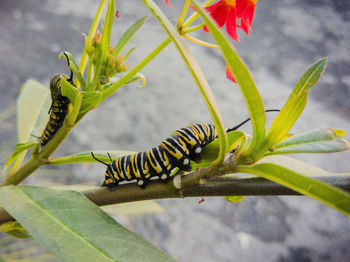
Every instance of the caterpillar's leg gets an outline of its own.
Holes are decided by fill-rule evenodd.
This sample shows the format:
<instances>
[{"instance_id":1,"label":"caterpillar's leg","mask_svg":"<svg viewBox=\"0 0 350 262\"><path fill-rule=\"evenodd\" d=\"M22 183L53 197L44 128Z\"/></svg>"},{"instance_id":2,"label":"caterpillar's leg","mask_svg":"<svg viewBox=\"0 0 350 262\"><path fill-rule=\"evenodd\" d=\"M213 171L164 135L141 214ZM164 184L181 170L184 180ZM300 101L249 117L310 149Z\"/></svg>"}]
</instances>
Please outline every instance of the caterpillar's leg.
<instances>
[{"instance_id":1,"label":"caterpillar's leg","mask_svg":"<svg viewBox=\"0 0 350 262\"><path fill-rule=\"evenodd\" d=\"M192 169L191 163L190 162L190 158L188 157L184 157L183 159L179 161L179 166L178 166L180 170L187 171L191 171Z\"/></svg>"},{"instance_id":2,"label":"caterpillar's leg","mask_svg":"<svg viewBox=\"0 0 350 262\"><path fill-rule=\"evenodd\" d=\"M147 179L143 178L137 180L137 184L139 185L141 189L145 189L147 183Z\"/></svg>"},{"instance_id":3,"label":"caterpillar's leg","mask_svg":"<svg viewBox=\"0 0 350 262\"><path fill-rule=\"evenodd\" d=\"M116 187L117 189L118 183L111 183L113 184L108 184L107 187L109 191L115 191Z\"/></svg>"},{"instance_id":4,"label":"caterpillar's leg","mask_svg":"<svg viewBox=\"0 0 350 262\"><path fill-rule=\"evenodd\" d=\"M178 171L172 172L177 168L172 168L174 169L168 170L159 175L159 179L165 184L169 181L169 179L173 177L179 173L180 171L180 169L176 170Z\"/></svg>"}]
</instances>

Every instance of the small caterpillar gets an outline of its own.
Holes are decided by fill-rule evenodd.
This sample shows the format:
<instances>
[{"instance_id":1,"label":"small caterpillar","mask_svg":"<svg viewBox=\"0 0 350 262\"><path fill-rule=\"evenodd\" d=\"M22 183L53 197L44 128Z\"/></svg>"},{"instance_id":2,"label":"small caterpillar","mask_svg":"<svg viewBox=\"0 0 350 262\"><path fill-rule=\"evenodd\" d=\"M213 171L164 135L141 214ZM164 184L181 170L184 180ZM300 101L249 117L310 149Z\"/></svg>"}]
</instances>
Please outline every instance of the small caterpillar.
<instances>
[{"instance_id":1,"label":"small caterpillar","mask_svg":"<svg viewBox=\"0 0 350 262\"><path fill-rule=\"evenodd\" d=\"M156 177L165 182L171 177L175 175L173 171L174 168L184 171L191 171L192 169L190 161L201 162L201 154L204 147L217 138L217 132L214 124L192 124L175 131L167 138L161 142L158 146L152 148L147 151L121 157L113 161L108 153L111 162L108 164L96 158L91 151L92 157L97 161L102 163L107 166L104 182L102 186L106 186L113 190L121 181L130 181L136 179L138 184L141 188L145 188L148 181L151 177ZM226 129L226 133L237 129L251 119L249 118L233 128ZM267 112L280 110L266 110Z\"/></svg>"},{"instance_id":2,"label":"small caterpillar","mask_svg":"<svg viewBox=\"0 0 350 262\"><path fill-rule=\"evenodd\" d=\"M68 82L74 85L73 80L73 73L71 70L71 75L69 76L65 74L60 73L53 76L50 80L50 88L52 103L49 111L50 115L49 121L46 126L40 139L40 145L43 147L50 141L63 124L65 118L68 113L68 108L70 101L69 99L61 94L61 82L60 84L61 77L65 78ZM67 59L69 66L69 61L68 56L64 53Z\"/></svg>"}]
</instances>

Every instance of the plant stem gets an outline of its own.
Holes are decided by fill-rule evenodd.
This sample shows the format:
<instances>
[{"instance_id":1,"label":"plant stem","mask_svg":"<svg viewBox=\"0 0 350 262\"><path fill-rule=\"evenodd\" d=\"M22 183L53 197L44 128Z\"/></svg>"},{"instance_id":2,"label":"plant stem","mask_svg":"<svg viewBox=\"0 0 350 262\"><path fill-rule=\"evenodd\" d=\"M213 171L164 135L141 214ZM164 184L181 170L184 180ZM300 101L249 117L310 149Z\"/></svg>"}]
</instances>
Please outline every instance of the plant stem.
<instances>
[{"instance_id":1,"label":"plant stem","mask_svg":"<svg viewBox=\"0 0 350 262\"><path fill-rule=\"evenodd\" d=\"M23 181L28 176L42 165L46 163L49 157L58 147L62 143L64 139L70 132L73 126L68 126L65 124L59 129L53 138L52 138L38 155L34 155L30 158L28 162L26 163L19 169L11 175L7 177L0 185L0 187L8 185L16 185Z\"/></svg>"},{"instance_id":2,"label":"plant stem","mask_svg":"<svg viewBox=\"0 0 350 262\"><path fill-rule=\"evenodd\" d=\"M183 28L180 32L181 34L185 34L195 31L202 29L204 26L203 22L202 24L197 25L192 27L188 27L184 29Z\"/></svg>"},{"instance_id":3,"label":"plant stem","mask_svg":"<svg viewBox=\"0 0 350 262\"><path fill-rule=\"evenodd\" d=\"M93 202L99 206L123 203L151 199L177 198L209 196L250 196L273 195L301 195L290 189L260 177L242 175L241 178L228 176L224 177L216 177L206 181L201 184L191 185L185 187L180 190L175 188L171 180L166 186L159 181L151 180L148 184L146 190L141 190L136 183L131 183L118 186L116 190L110 191L106 188L99 188L83 191L82 193ZM339 187L350 192L350 175L346 176L316 177L320 181ZM1 206L0 208L0 224L14 220ZM181 180L186 180L186 176Z\"/></svg>"},{"instance_id":4,"label":"plant stem","mask_svg":"<svg viewBox=\"0 0 350 262\"><path fill-rule=\"evenodd\" d=\"M205 42L190 36L186 34L184 34L183 37L195 43L206 47L213 48L219 48L219 46Z\"/></svg>"},{"instance_id":5,"label":"plant stem","mask_svg":"<svg viewBox=\"0 0 350 262\"><path fill-rule=\"evenodd\" d=\"M184 7L180 16L177 22L177 28L183 27L182 26L187 12L190 2L190 0L186 0Z\"/></svg>"}]
</instances>

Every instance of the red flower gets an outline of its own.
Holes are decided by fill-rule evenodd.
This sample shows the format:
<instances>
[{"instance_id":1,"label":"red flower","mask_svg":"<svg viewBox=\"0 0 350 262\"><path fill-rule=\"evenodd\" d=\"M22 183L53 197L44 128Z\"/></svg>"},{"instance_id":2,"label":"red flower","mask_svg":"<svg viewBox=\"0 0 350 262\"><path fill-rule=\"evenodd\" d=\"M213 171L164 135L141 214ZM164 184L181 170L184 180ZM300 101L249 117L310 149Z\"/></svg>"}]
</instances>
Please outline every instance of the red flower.
<instances>
[{"instance_id":1,"label":"red flower","mask_svg":"<svg viewBox=\"0 0 350 262\"><path fill-rule=\"evenodd\" d=\"M227 78L235 83L237 83L228 65L226 65L226 76Z\"/></svg>"},{"instance_id":2,"label":"red flower","mask_svg":"<svg viewBox=\"0 0 350 262\"><path fill-rule=\"evenodd\" d=\"M168 0L165 0L166 3L170 8L171 6Z\"/></svg>"},{"instance_id":3,"label":"red flower","mask_svg":"<svg viewBox=\"0 0 350 262\"><path fill-rule=\"evenodd\" d=\"M235 40L239 42L238 36L237 35L236 28L241 28L248 36L249 32L248 30L252 30L251 27L254 15L255 7L258 0L220 0L220 1L210 6L205 8L210 14L217 23L221 28L225 23L227 33ZM241 19L241 24L237 26L237 19ZM204 26L203 31L208 32L207 26Z\"/></svg>"},{"instance_id":4,"label":"red flower","mask_svg":"<svg viewBox=\"0 0 350 262\"><path fill-rule=\"evenodd\" d=\"M239 42L239 41L236 30L237 25L236 22L236 0L220 0L220 1L210 6L205 8L210 14L217 23L218 23L219 27L222 27L225 23L227 33L235 40ZM205 33L209 31L208 30L206 26L205 25L203 29Z\"/></svg>"},{"instance_id":5,"label":"red flower","mask_svg":"<svg viewBox=\"0 0 350 262\"><path fill-rule=\"evenodd\" d=\"M240 4L238 6L237 4L237 9L236 14L237 18L241 18L241 24L240 26L244 32L248 35L249 34L248 29L252 31L252 27L251 27L254 15L255 7L255 6L258 1L259 0L240 0Z\"/></svg>"}]
</instances>

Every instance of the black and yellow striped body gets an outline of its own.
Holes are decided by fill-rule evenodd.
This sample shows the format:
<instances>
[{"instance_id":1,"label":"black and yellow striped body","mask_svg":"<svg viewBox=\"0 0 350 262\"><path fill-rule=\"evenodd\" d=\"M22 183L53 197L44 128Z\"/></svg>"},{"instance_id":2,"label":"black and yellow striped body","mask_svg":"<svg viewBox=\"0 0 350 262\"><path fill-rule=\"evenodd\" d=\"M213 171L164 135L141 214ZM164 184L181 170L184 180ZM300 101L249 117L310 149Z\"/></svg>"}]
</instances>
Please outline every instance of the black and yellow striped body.
<instances>
[{"instance_id":1,"label":"black and yellow striped body","mask_svg":"<svg viewBox=\"0 0 350 262\"><path fill-rule=\"evenodd\" d=\"M112 189L122 181L128 181L136 179L139 185L144 188L148 180L153 177L159 177L162 181L166 182L172 174L175 175L173 169L177 168L183 171L189 171L192 169L190 161L201 162L201 156L202 148L211 142L218 136L214 125L210 124L193 124L175 131L166 139L162 141L160 145L147 151L125 156L113 161L109 164L105 174L105 180L102 186L107 186Z\"/></svg>"},{"instance_id":2,"label":"black and yellow striped body","mask_svg":"<svg viewBox=\"0 0 350 262\"><path fill-rule=\"evenodd\" d=\"M63 124L66 116L68 112L68 107L70 102L67 97L61 95L61 91L60 78L63 77L71 83L71 78L64 74L56 74L50 81L50 88L52 103L50 109L50 117L45 129L44 130L40 140L40 145L45 146L52 138L60 128Z\"/></svg>"}]
</instances>

